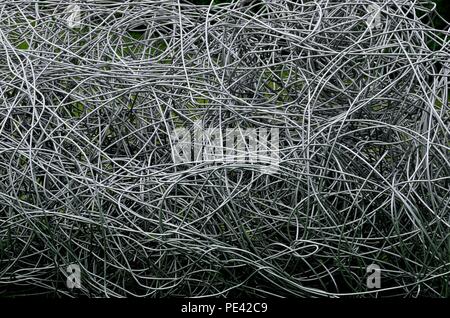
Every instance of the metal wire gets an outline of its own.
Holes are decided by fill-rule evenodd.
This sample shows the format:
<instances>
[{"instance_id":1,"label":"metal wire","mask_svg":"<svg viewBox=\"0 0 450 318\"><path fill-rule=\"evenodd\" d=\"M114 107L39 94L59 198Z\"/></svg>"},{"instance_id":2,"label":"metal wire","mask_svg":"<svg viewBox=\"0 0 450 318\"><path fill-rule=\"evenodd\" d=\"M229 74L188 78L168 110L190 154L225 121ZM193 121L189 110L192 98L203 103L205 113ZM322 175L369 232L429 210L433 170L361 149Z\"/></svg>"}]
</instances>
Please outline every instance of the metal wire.
<instances>
[{"instance_id":1,"label":"metal wire","mask_svg":"<svg viewBox=\"0 0 450 318\"><path fill-rule=\"evenodd\" d=\"M75 296L65 285L67 265L78 264L82 267L82 287L78 294L92 296L304 296L449 296L450 252L449 59L449 31L433 29L426 21L435 9L429 1L330 1L237 1L229 4L200 6L180 1L111 1L3 0L0 5L0 289L4 295L53 294ZM281 156L278 173L267 175L247 163L174 165L171 155L171 131L177 127L189 127L200 119L206 127L279 127ZM382 268L382 288L373 290L366 287L366 267L374 262Z\"/></svg>"}]
</instances>

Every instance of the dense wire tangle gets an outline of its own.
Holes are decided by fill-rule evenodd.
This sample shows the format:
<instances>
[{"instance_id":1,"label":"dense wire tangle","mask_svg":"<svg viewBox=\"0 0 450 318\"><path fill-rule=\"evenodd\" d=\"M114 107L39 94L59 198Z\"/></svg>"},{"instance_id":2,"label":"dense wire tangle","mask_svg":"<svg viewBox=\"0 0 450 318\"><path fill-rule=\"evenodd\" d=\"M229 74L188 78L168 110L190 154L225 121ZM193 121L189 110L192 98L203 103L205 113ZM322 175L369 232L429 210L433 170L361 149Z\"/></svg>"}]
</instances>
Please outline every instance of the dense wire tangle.
<instances>
[{"instance_id":1,"label":"dense wire tangle","mask_svg":"<svg viewBox=\"0 0 450 318\"><path fill-rule=\"evenodd\" d=\"M67 265L78 264L82 270L82 287L78 294L92 296L301 296L449 296L450 252L450 224L449 31L436 30L424 22L434 7L429 1L238 1L228 4L196 6L184 1L107 1L5 0L0 3L0 289L2 295L51 294L74 296L65 285ZM178 127L190 127L198 120L208 127L279 128L281 157L278 173L266 175L249 163L175 165L171 155L171 131ZM382 288L374 291L366 287L366 266L377 263L382 269Z\"/></svg>"}]
</instances>

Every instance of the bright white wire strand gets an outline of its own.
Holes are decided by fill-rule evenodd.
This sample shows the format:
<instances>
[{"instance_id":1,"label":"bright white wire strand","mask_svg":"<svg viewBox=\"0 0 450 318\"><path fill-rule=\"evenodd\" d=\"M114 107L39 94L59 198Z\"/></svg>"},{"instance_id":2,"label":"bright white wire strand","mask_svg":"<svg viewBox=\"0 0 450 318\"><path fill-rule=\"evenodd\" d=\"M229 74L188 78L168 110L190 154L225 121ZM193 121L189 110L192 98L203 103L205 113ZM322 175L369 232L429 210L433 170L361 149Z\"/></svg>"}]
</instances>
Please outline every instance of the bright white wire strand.
<instances>
[{"instance_id":1,"label":"bright white wire strand","mask_svg":"<svg viewBox=\"0 0 450 318\"><path fill-rule=\"evenodd\" d=\"M72 295L65 285L65 268L72 263L82 267L82 294L90 296L269 296L449 296L450 253L449 58L449 31L436 30L426 22L435 7L429 1L241 1L222 5L200 6L181 1L109 1L3 0L0 5L0 290L3 295L42 293ZM269 176L245 164L205 165L173 165L169 136L175 127L189 127L200 119L206 127L279 127L281 156L280 172ZM365 268L374 262L382 267L382 289L367 290Z\"/></svg>"}]
</instances>

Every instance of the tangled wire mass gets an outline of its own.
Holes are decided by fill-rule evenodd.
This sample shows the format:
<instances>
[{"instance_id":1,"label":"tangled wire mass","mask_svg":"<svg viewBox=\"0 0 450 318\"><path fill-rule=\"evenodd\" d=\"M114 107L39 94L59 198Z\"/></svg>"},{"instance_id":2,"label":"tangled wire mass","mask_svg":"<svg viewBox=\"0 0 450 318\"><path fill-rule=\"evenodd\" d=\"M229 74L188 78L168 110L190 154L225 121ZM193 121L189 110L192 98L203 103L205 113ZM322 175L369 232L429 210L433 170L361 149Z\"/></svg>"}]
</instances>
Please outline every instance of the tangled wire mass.
<instances>
[{"instance_id":1,"label":"tangled wire mass","mask_svg":"<svg viewBox=\"0 0 450 318\"><path fill-rule=\"evenodd\" d=\"M7 0L0 3L0 295L75 295L66 287L67 265L79 264L83 280L78 296L245 296L450 296L450 139L449 116L450 31L433 29L426 21L434 9L430 1L305 0L301 1L239 1L218 5L194 5L186 1L160 0L113 1ZM279 172L266 175L250 164L173 164L171 133L176 127L190 127L198 119L209 126L279 128L280 157ZM367 289L366 267L377 263L381 269L381 289Z\"/></svg>"}]
</instances>

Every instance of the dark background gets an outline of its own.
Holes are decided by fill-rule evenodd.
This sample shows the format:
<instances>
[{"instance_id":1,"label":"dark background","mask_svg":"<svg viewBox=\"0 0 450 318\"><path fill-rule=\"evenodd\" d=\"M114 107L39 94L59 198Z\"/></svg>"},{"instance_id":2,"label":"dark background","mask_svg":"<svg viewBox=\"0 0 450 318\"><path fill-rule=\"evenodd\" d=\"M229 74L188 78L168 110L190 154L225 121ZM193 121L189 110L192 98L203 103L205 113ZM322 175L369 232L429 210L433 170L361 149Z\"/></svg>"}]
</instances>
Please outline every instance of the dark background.
<instances>
[{"instance_id":1,"label":"dark background","mask_svg":"<svg viewBox=\"0 0 450 318\"><path fill-rule=\"evenodd\" d=\"M437 10L441 16L445 18L447 22L450 22L450 0L431 0L437 4ZM437 18L433 18L433 25L438 28L444 29L447 26L444 22ZM211 0L190 0L192 3L206 5L210 4ZM213 0L214 4L226 3L227 2L231 2L234 0Z\"/></svg>"},{"instance_id":2,"label":"dark background","mask_svg":"<svg viewBox=\"0 0 450 318\"><path fill-rule=\"evenodd\" d=\"M442 17L444 17L447 22L450 22L450 0L433 0L437 5L437 10ZM446 24L441 21L434 20L437 27L442 28L444 28Z\"/></svg>"}]
</instances>

